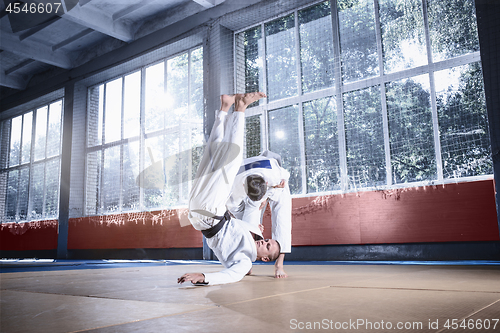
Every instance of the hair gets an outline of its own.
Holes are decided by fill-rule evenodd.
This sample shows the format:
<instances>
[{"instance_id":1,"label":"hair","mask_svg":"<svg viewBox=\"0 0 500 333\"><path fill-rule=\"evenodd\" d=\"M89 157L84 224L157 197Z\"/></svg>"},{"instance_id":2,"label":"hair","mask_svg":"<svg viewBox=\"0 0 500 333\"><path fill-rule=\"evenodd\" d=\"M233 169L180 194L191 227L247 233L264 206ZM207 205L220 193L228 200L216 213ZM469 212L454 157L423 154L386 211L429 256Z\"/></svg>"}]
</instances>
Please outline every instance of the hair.
<instances>
[{"instance_id":1,"label":"hair","mask_svg":"<svg viewBox=\"0 0 500 333\"><path fill-rule=\"evenodd\" d=\"M268 256L270 261L275 261L279 256L281 252L281 247L278 241L275 242L278 244L278 250Z\"/></svg>"},{"instance_id":2,"label":"hair","mask_svg":"<svg viewBox=\"0 0 500 333\"><path fill-rule=\"evenodd\" d=\"M251 175L246 178L246 191L249 198L253 201L258 201L262 199L266 193L267 191L267 185L263 177L256 175Z\"/></svg>"}]
</instances>

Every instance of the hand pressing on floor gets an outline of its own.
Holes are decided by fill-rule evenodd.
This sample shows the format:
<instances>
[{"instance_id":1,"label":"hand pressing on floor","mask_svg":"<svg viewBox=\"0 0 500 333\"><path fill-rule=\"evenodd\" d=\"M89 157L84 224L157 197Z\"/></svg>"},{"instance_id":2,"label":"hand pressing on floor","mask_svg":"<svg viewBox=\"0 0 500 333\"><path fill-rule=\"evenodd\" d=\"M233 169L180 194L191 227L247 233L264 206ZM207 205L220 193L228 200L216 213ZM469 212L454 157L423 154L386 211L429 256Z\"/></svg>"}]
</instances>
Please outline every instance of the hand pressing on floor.
<instances>
[{"instance_id":1,"label":"hand pressing on floor","mask_svg":"<svg viewBox=\"0 0 500 333\"><path fill-rule=\"evenodd\" d=\"M287 274L282 267L280 268L276 267L278 268L275 268L275 278L287 278L288 276Z\"/></svg>"},{"instance_id":2,"label":"hand pressing on floor","mask_svg":"<svg viewBox=\"0 0 500 333\"><path fill-rule=\"evenodd\" d=\"M284 269L283 264L284 259L285 255L284 253L280 253L280 254L276 260L275 263L275 278L287 278L288 276Z\"/></svg>"},{"instance_id":3,"label":"hand pressing on floor","mask_svg":"<svg viewBox=\"0 0 500 333\"><path fill-rule=\"evenodd\" d=\"M192 284L204 284L205 282L205 277L203 273L186 273L178 279L178 283L182 283L181 284L187 281L191 281Z\"/></svg>"}]
</instances>

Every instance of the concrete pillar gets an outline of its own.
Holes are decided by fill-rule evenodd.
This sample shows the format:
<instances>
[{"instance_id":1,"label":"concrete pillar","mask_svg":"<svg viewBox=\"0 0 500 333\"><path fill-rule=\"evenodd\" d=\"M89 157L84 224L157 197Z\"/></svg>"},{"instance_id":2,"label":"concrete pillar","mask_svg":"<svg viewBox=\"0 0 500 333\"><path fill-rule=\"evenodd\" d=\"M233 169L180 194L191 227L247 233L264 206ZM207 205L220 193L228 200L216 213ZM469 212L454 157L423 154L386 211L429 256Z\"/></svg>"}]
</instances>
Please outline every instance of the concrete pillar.
<instances>
[{"instance_id":1,"label":"concrete pillar","mask_svg":"<svg viewBox=\"0 0 500 333\"><path fill-rule=\"evenodd\" d=\"M67 259L68 228L69 212L70 181L71 159L72 132L73 116L74 88L74 84L70 83L65 86L64 108L63 125L62 151L61 156L61 164L60 168L61 172L60 185L59 216L58 221L58 232L57 255L57 259Z\"/></svg>"},{"instance_id":2,"label":"concrete pillar","mask_svg":"<svg viewBox=\"0 0 500 333\"><path fill-rule=\"evenodd\" d=\"M208 35L208 40L204 45L204 82L205 108L204 127L205 139L207 140L210 134L215 118L215 111L220 108L220 94L230 94L234 93L234 83L233 31L221 25L217 21L209 28ZM207 245L204 238L203 245L203 259L210 260L216 260L216 257Z\"/></svg>"},{"instance_id":3,"label":"concrete pillar","mask_svg":"<svg viewBox=\"0 0 500 333\"><path fill-rule=\"evenodd\" d=\"M500 199L500 195L498 191L498 187L500 183L500 84L500 72L499 68L500 62L500 19L500 3L495 0L475 0L478 31L485 93L488 116L495 184L496 182L496 193L497 217L500 229L499 207Z\"/></svg>"}]
</instances>

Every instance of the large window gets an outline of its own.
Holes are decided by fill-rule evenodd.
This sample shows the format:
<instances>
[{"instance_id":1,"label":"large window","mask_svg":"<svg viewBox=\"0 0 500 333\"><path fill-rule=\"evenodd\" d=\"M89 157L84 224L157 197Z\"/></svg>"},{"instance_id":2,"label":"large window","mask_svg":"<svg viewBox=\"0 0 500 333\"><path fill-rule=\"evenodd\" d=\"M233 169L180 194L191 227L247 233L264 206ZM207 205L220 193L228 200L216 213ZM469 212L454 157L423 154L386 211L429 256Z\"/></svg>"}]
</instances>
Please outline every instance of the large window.
<instances>
[{"instance_id":1,"label":"large window","mask_svg":"<svg viewBox=\"0 0 500 333\"><path fill-rule=\"evenodd\" d=\"M57 100L6 121L2 122L2 144L5 148L0 169L0 180L3 200L0 201L1 222L18 222L58 218L60 169L62 109L63 101Z\"/></svg>"},{"instance_id":2,"label":"large window","mask_svg":"<svg viewBox=\"0 0 500 333\"><path fill-rule=\"evenodd\" d=\"M439 183L492 175L492 165L474 5L473 0L339 0L319 2L235 33L236 85L248 92L258 90L266 92L268 97L251 106L247 112L246 154L251 157L268 148L281 155L284 166L291 172L290 187L294 194L358 190L384 187Z\"/></svg>"},{"instance_id":3,"label":"large window","mask_svg":"<svg viewBox=\"0 0 500 333\"><path fill-rule=\"evenodd\" d=\"M88 92L88 109L86 171L86 214L91 215L136 210L148 210L171 207L187 203L191 180L194 176L200 157L200 153L203 142L203 71L202 48L196 48L171 58L168 58L102 84L90 88Z\"/></svg>"}]
</instances>

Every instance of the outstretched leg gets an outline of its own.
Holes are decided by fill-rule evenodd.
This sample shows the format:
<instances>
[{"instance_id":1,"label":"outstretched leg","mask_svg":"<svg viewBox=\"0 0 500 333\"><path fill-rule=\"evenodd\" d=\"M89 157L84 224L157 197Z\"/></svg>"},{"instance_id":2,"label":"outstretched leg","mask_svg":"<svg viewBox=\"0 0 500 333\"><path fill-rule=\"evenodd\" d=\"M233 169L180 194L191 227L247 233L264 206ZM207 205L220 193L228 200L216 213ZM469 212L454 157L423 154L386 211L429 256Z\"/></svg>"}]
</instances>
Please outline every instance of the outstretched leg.
<instances>
[{"instance_id":1,"label":"outstretched leg","mask_svg":"<svg viewBox=\"0 0 500 333\"><path fill-rule=\"evenodd\" d=\"M226 112L228 112L230 108L235 102L235 96L237 95L221 95L221 106L220 110Z\"/></svg>"},{"instance_id":2,"label":"outstretched leg","mask_svg":"<svg viewBox=\"0 0 500 333\"><path fill-rule=\"evenodd\" d=\"M230 107L234 104L235 100L235 95L221 95L220 100L221 98L221 105L220 112L216 116L215 122L214 122L210 136L207 143L207 147L210 147L210 144L214 142L221 142L224 136L225 132L225 121L229 111ZM203 159L208 158L208 154L204 154Z\"/></svg>"},{"instance_id":3,"label":"outstretched leg","mask_svg":"<svg viewBox=\"0 0 500 333\"><path fill-rule=\"evenodd\" d=\"M208 219L206 214L198 215L195 211L203 210L210 214L223 215L226 209L225 205L229 197L235 177L242 161L242 150L244 134L244 112L249 105L257 100L266 96L264 93L246 93L248 94L226 95L221 95L221 110L214 124L213 132L208 143L191 191L189 207L190 211L189 217L191 222L196 229L201 230L209 228L219 220ZM227 112L233 103L235 104L235 112L226 118ZM239 150L233 159L228 161L228 156L235 154L235 149ZM224 138L220 141L221 134Z\"/></svg>"}]
</instances>

